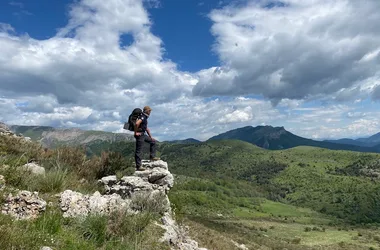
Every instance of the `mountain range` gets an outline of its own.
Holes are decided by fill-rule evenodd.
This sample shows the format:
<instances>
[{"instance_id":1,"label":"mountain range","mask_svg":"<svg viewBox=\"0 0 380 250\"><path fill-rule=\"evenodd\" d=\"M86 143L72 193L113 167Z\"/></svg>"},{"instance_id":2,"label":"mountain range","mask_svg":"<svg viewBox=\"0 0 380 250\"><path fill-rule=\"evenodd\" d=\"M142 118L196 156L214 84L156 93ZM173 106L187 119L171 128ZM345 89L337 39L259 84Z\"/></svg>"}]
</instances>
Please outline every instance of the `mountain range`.
<instances>
[{"instance_id":1,"label":"mountain range","mask_svg":"<svg viewBox=\"0 0 380 250\"><path fill-rule=\"evenodd\" d=\"M113 142L124 141L130 141L134 140L133 136L129 134L123 133L115 133L102 131L88 130L83 130L76 128L56 128L45 126L25 126L11 125L10 128L15 134L21 134L26 137L30 137L33 141L38 141L45 147L49 148L53 148L62 145L66 145L71 146L88 144L101 141Z\"/></svg>"},{"instance_id":2,"label":"mountain range","mask_svg":"<svg viewBox=\"0 0 380 250\"><path fill-rule=\"evenodd\" d=\"M301 146L310 146L336 150L346 150L362 152L380 152L380 132L367 138L330 140L320 141L310 139L298 136L288 131L284 127L262 126L247 126L228 131L212 137L206 141L225 140L239 140L251 143L265 149L276 150L286 149ZM23 126L13 125L9 127L14 133L29 137L33 140L41 142L42 146L53 148L62 145L80 145L89 144L97 142L107 142L134 141L132 134L122 133L115 133L102 131L84 130L76 128L56 128L44 126ZM191 138L183 140L166 141L166 143L188 144L201 143L201 141Z\"/></svg>"},{"instance_id":3,"label":"mountain range","mask_svg":"<svg viewBox=\"0 0 380 250\"><path fill-rule=\"evenodd\" d=\"M298 136L293 134L282 127L262 126L254 127L250 126L240 128L231 130L210 138L209 141L218 140L235 139L245 141L266 149L276 150L285 149L301 146L310 146L338 150L347 150L363 152L380 152L380 135L378 134L372 136L368 138L362 138L357 140L346 139L326 141L318 141ZM379 139L379 143L376 143L376 139ZM345 143L345 141L351 142L351 143ZM351 141L358 142L356 144Z\"/></svg>"},{"instance_id":4,"label":"mountain range","mask_svg":"<svg viewBox=\"0 0 380 250\"><path fill-rule=\"evenodd\" d=\"M326 141L335 143L346 144L355 145L363 147L372 147L380 144L380 133L377 133L367 138L363 138L353 139L345 138L337 140L326 140Z\"/></svg>"}]
</instances>

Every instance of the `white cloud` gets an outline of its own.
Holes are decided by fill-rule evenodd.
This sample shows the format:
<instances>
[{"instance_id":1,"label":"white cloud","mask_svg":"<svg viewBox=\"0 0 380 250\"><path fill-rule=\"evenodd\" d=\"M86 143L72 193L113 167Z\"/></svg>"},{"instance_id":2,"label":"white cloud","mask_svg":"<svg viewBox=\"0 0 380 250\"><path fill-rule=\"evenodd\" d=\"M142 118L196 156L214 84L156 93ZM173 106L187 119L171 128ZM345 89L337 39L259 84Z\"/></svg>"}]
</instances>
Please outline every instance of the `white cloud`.
<instances>
[{"instance_id":1,"label":"white cloud","mask_svg":"<svg viewBox=\"0 0 380 250\"><path fill-rule=\"evenodd\" d=\"M45 40L38 40L26 35L19 36L16 30L8 24L0 23L0 120L12 124L60 126L123 132L121 128L133 108L149 105L154 109L149 122L154 136L161 140L180 139L191 137L203 140L236 127L263 125L282 126L301 136L319 138L351 136L380 131L378 113L364 109L379 103L363 104L370 96L375 100L380 100L379 67L380 31L377 24L380 19L380 14L376 11L380 5L377 1L372 0L361 3L345 0L333 1L321 0L317 1L285 0L289 7L262 8L268 1L251 1L246 5L230 5L226 2L221 3L220 8L209 13L213 24L211 31L216 39L214 49L223 63L194 73L178 71L176 63L165 59L163 41L150 31L154 20L150 20L148 9L161 7L158 0L81 0L71 4L67 26L59 27L55 36ZM131 36L133 41L127 45L122 41L123 35ZM356 101L343 105L336 104L348 100ZM372 18L370 23L365 19L368 15Z\"/></svg>"},{"instance_id":2,"label":"white cloud","mask_svg":"<svg viewBox=\"0 0 380 250\"><path fill-rule=\"evenodd\" d=\"M250 1L245 5L229 5L211 12L210 18L213 22L212 32L216 39L214 48L223 63L220 67L216 67L200 72L200 81L192 92L199 96L259 94L270 99L276 104L283 99L304 100L312 100L316 98L332 98L337 101L353 100L358 96L363 99L369 96L368 88L362 85L374 86L375 82L370 80L375 76L379 78L380 62L380 28L376 24L380 22L380 2L376 0L361 1L351 0L339 0L335 1L325 0L310 1L298 0L285 0L275 8L272 1Z\"/></svg>"}]
</instances>

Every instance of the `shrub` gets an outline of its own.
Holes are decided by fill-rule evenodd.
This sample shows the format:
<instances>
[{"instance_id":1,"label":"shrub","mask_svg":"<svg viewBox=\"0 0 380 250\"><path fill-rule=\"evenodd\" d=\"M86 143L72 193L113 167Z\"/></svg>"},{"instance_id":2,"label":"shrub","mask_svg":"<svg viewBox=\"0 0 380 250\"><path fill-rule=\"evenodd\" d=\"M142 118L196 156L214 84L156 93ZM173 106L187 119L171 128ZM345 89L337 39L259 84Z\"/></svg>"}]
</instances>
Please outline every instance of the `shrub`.
<instances>
[{"instance_id":1,"label":"shrub","mask_svg":"<svg viewBox=\"0 0 380 250\"><path fill-rule=\"evenodd\" d=\"M85 151L83 148L77 147L71 147L63 146L65 147L60 147L56 149L45 155L45 162L46 160L48 164L44 164L44 166L48 169L52 167L64 168L68 168L68 169L77 173L79 173L81 168L84 164L86 160L86 156Z\"/></svg>"},{"instance_id":2,"label":"shrub","mask_svg":"<svg viewBox=\"0 0 380 250\"><path fill-rule=\"evenodd\" d=\"M304 231L306 232L310 232L312 229L309 227L305 227Z\"/></svg>"},{"instance_id":3,"label":"shrub","mask_svg":"<svg viewBox=\"0 0 380 250\"><path fill-rule=\"evenodd\" d=\"M0 155L15 155L19 157L22 156L28 161L32 161L32 160L36 161L40 160L43 153L42 147L40 144L33 142L10 136L2 135L0 135Z\"/></svg>"},{"instance_id":4,"label":"shrub","mask_svg":"<svg viewBox=\"0 0 380 250\"><path fill-rule=\"evenodd\" d=\"M117 171L121 171L127 168L128 164L127 160L119 153L117 152L102 152L101 155L101 166L98 170L95 177L99 179L105 176L111 175L115 175Z\"/></svg>"}]
</instances>

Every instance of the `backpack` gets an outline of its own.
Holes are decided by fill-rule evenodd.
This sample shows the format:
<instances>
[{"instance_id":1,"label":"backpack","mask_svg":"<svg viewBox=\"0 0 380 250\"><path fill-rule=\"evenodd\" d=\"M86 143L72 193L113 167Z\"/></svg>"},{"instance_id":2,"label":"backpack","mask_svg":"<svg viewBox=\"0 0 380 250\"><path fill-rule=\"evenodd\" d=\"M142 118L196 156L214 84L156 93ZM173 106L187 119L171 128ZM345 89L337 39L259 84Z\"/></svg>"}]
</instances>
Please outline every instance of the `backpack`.
<instances>
[{"instance_id":1,"label":"backpack","mask_svg":"<svg viewBox=\"0 0 380 250\"><path fill-rule=\"evenodd\" d=\"M142 110L139 108L135 108L129 116L128 121L127 123L126 121L123 128L128 130L130 131L134 131L134 129L136 122L137 118L142 114Z\"/></svg>"}]
</instances>

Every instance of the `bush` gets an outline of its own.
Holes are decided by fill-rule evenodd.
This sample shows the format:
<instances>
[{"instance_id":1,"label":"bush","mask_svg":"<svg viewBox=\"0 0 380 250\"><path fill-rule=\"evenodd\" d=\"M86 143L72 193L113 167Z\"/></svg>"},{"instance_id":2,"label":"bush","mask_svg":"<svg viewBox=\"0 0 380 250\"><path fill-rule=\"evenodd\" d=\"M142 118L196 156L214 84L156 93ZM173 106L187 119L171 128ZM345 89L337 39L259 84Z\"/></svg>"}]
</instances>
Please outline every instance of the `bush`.
<instances>
[{"instance_id":1,"label":"bush","mask_svg":"<svg viewBox=\"0 0 380 250\"><path fill-rule=\"evenodd\" d=\"M38 161L40 160L43 153L43 150L41 145L37 143L29 141L26 141L20 138L12 137L13 136L0 135L0 155L13 155L26 159L26 161ZM23 162L24 165L27 162Z\"/></svg>"},{"instance_id":2,"label":"bush","mask_svg":"<svg viewBox=\"0 0 380 250\"><path fill-rule=\"evenodd\" d=\"M49 164L44 164L44 167L48 169L52 167L57 167L61 169L66 168L77 173L79 173L82 167L86 161L86 156L85 151L83 148L77 147L71 147L63 146L65 147L60 147L52 151L51 151L45 155L45 159Z\"/></svg>"},{"instance_id":3,"label":"bush","mask_svg":"<svg viewBox=\"0 0 380 250\"><path fill-rule=\"evenodd\" d=\"M128 165L129 165L127 161L120 153L116 152L102 152L101 155L101 166L98 170L95 177L99 179L105 176L111 175L115 175L118 171L122 171L126 169Z\"/></svg>"}]
</instances>

